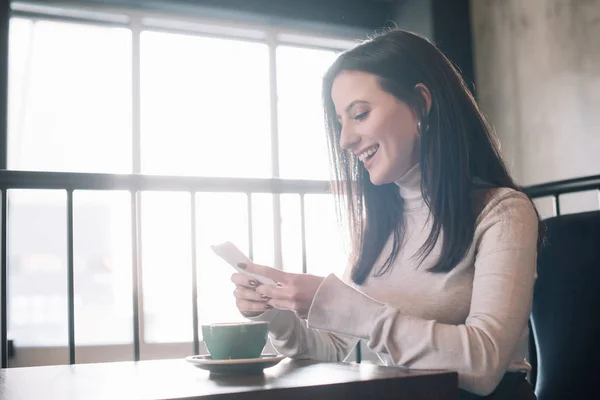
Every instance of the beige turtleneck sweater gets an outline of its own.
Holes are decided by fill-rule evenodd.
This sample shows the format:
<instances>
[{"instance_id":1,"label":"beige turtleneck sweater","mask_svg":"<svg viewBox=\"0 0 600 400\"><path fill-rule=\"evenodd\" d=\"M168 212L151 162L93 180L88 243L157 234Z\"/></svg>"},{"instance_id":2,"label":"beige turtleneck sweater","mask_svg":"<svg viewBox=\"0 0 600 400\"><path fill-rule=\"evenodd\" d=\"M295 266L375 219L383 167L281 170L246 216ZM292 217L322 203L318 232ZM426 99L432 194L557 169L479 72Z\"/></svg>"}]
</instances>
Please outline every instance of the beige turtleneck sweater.
<instances>
[{"instance_id":1,"label":"beige turtleneck sweater","mask_svg":"<svg viewBox=\"0 0 600 400\"><path fill-rule=\"evenodd\" d=\"M368 347L377 354L383 363L415 369L445 369L459 372L459 387L480 396L492 393L506 371L527 371L531 368L525 360L528 337L528 317L530 313L536 269L538 222L534 208L526 196L511 189L494 189L477 220L474 239L465 259L448 274L432 274L425 271L435 263L441 247L440 241L418 269L413 256L427 238L431 228L428 209L420 193L420 172L418 164L397 182L404 201L405 233L400 252L389 272L379 277L371 277L361 286L352 284L348 270L341 279L334 275L327 276L317 291L306 321L298 319L291 311L270 310L255 319L269 321L270 341L280 353L293 358L308 358L329 361L343 361L360 338L366 340ZM375 266L374 272L392 250L390 240Z\"/></svg>"}]
</instances>

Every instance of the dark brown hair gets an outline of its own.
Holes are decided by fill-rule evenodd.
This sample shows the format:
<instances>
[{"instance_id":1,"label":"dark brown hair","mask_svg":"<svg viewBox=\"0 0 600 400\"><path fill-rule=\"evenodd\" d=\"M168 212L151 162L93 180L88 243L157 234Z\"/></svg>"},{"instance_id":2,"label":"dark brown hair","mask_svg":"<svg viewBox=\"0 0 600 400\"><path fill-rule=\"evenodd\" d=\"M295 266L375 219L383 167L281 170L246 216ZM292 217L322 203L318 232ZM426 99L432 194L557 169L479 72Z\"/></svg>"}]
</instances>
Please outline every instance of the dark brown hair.
<instances>
[{"instance_id":1,"label":"dark brown hair","mask_svg":"<svg viewBox=\"0 0 600 400\"><path fill-rule=\"evenodd\" d=\"M430 271L436 273L451 271L465 256L473 240L476 219L483 205L473 195L474 179L478 178L493 187L507 187L522 191L514 182L503 162L491 130L464 81L452 63L427 39L416 34L398 29L386 31L342 53L327 71L323 81L323 97L334 186L339 211L346 211L352 240L353 258L352 278L355 283L362 284L370 274L388 239L393 235L393 245L391 253L376 274L381 275L389 269L398 253L403 233L403 201L395 184L373 185L363 165L351 154L341 149L339 143L341 126L338 121L331 94L333 82L342 71L360 71L376 75L381 88L412 107L418 116L423 117L424 99L414 86L424 84L431 92L431 108L427 118L429 129L421 135L420 145L421 187L424 198L432 213L432 229L418 255L422 258L429 254L443 232L440 258Z\"/></svg>"}]
</instances>

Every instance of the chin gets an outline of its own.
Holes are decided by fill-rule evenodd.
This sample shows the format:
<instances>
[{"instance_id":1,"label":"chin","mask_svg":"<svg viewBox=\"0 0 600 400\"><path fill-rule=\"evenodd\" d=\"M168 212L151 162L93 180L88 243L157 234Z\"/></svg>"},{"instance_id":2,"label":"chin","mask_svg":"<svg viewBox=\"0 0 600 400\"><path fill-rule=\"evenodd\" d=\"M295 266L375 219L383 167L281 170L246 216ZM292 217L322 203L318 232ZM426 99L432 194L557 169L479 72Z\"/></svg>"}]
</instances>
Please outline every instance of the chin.
<instances>
[{"instance_id":1,"label":"chin","mask_svg":"<svg viewBox=\"0 0 600 400\"><path fill-rule=\"evenodd\" d=\"M369 173L369 177L372 184L378 186L387 184L395 182L394 181L394 180L383 175L381 174L377 174L376 172L374 173Z\"/></svg>"}]
</instances>

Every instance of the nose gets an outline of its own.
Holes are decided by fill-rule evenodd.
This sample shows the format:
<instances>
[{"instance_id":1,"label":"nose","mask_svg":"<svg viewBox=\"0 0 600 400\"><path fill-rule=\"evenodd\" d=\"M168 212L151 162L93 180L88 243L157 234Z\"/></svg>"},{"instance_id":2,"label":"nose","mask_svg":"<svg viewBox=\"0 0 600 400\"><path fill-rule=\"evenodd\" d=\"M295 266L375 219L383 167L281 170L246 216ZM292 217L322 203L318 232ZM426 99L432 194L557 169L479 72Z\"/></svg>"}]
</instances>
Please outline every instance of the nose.
<instances>
[{"instance_id":1,"label":"nose","mask_svg":"<svg viewBox=\"0 0 600 400\"><path fill-rule=\"evenodd\" d=\"M357 143L360 141L360 137L351 127L347 125L343 125L341 129L340 135L340 139L339 143L341 148L344 150L351 150L356 147Z\"/></svg>"}]
</instances>

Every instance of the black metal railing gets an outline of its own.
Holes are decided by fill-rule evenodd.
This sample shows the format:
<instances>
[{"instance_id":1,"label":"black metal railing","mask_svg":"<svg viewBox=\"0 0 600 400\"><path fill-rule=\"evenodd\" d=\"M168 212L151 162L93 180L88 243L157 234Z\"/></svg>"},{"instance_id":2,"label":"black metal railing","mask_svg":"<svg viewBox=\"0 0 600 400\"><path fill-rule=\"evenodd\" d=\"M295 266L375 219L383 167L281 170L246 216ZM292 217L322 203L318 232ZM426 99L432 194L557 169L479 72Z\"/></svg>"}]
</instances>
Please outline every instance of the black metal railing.
<instances>
[{"instance_id":1,"label":"black metal railing","mask_svg":"<svg viewBox=\"0 0 600 400\"><path fill-rule=\"evenodd\" d=\"M137 361L140 357L140 327L138 295L138 274L140 267L140 207L139 194L145 191L175 191L191 193L191 231L192 243L195 243L196 232L196 204L195 197L197 192L220 192L243 193L247 194L248 232L249 256L253 256L252 201L252 194L258 193L281 194L298 194L300 198L300 206L302 253L302 271L307 272L306 251L305 205L304 197L307 194L322 194L330 192L330 184L325 181L266 179L186 177L138 175L120 175L106 174L11 171L0 171L1 221L0 289L2 310L0 323L1 331L0 344L2 348L2 368L8 367L7 308L7 229L8 213L7 192L12 189L58 189L67 191L67 271L68 333L69 363L75 364L74 264L73 259L73 192L80 190L125 190L131 194L131 233L132 239L133 331L133 359ZM554 197L556 213L560 215L559 195L590 190L600 190L600 175L587 177L560 181L527 187L524 191L533 198ZM199 350L198 313L197 302L198 294L197 281L196 245L191 245L192 274L193 325L193 343L196 354ZM360 343L356 349L356 361L361 362Z\"/></svg>"},{"instance_id":2,"label":"black metal railing","mask_svg":"<svg viewBox=\"0 0 600 400\"><path fill-rule=\"evenodd\" d=\"M195 197L197 192L215 192L246 193L247 199L249 257L253 257L252 194L258 193L281 194L296 194L300 196L300 208L302 251L302 270L306 272L305 204L304 200L305 194L322 194L331 192L329 182L321 181L263 179L220 178L126 175L16 171L0 171L1 217L2 253L0 257L1 274L0 287L2 310L1 324L2 368L8 367L7 308L7 242L8 208L7 199L8 189L54 189L65 190L67 194L67 278L68 330L69 363L75 364L75 338L73 230L73 192L80 190L127 190L131 195L132 275L133 303L133 359L137 361L140 357L140 322L138 296L139 292L138 275L140 268L141 241L140 228L140 207L139 194L146 191L188 192L191 198L191 223L190 227L192 243L196 243L196 204ZM191 245L192 269L191 273L193 310L193 338L194 352L198 353L200 348L198 326L196 245Z\"/></svg>"},{"instance_id":3,"label":"black metal railing","mask_svg":"<svg viewBox=\"0 0 600 400\"><path fill-rule=\"evenodd\" d=\"M591 176L546 183L527 187L525 190L528 195L534 199L546 197L553 197L554 204L556 215L561 215L560 202L560 196L566 194L588 191L595 190L600 190L600 175Z\"/></svg>"}]
</instances>

